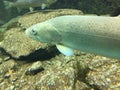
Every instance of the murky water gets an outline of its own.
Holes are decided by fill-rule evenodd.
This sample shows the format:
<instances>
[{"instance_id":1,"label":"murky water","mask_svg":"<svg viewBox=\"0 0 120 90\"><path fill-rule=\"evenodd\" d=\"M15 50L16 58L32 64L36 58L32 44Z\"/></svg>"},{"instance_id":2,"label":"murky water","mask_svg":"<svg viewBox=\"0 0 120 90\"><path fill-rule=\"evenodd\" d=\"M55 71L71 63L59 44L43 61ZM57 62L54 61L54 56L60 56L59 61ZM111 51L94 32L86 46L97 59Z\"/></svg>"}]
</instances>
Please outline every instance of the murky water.
<instances>
[{"instance_id":1,"label":"murky water","mask_svg":"<svg viewBox=\"0 0 120 90\"><path fill-rule=\"evenodd\" d=\"M3 39L4 33L2 32L0 32L0 43Z\"/></svg>"}]
</instances>

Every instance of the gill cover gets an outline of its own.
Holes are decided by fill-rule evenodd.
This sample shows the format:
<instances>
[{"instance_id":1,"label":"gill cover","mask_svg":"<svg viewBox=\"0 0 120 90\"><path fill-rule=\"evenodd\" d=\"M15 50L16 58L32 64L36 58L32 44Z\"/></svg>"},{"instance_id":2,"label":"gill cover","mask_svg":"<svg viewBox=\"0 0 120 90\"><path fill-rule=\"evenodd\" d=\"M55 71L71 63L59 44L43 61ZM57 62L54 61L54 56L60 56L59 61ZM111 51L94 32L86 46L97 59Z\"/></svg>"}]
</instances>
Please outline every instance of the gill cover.
<instances>
[{"instance_id":1,"label":"gill cover","mask_svg":"<svg viewBox=\"0 0 120 90\"><path fill-rule=\"evenodd\" d=\"M51 24L48 22L41 22L43 23L39 23L32 26L28 28L25 32L29 37L35 40L46 43L55 44L61 42L62 38L60 34L56 28Z\"/></svg>"}]
</instances>

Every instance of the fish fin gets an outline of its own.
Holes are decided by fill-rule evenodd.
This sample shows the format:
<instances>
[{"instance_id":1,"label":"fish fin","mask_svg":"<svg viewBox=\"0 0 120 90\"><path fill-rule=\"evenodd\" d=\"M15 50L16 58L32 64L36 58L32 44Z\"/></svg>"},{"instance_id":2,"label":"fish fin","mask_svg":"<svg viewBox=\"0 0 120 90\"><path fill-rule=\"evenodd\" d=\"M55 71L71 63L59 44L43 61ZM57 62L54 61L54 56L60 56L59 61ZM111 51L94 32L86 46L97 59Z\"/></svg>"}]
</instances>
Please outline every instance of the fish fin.
<instances>
[{"instance_id":1,"label":"fish fin","mask_svg":"<svg viewBox=\"0 0 120 90\"><path fill-rule=\"evenodd\" d=\"M59 51L63 54L67 56L70 56L74 54L74 53L73 49L70 48L60 44L57 44L56 46Z\"/></svg>"},{"instance_id":2,"label":"fish fin","mask_svg":"<svg viewBox=\"0 0 120 90\"><path fill-rule=\"evenodd\" d=\"M12 8L14 3L9 1L3 1L4 5L5 5L5 9L9 9Z\"/></svg>"},{"instance_id":3,"label":"fish fin","mask_svg":"<svg viewBox=\"0 0 120 90\"><path fill-rule=\"evenodd\" d=\"M30 12L33 12L34 10L34 8L33 7L29 7Z\"/></svg>"},{"instance_id":4,"label":"fish fin","mask_svg":"<svg viewBox=\"0 0 120 90\"><path fill-rule=\"evenodd\" d=\"M46 8L48 6L46 4L42 3L41 8L42 10Z\"/></svg>"}]
</instances>

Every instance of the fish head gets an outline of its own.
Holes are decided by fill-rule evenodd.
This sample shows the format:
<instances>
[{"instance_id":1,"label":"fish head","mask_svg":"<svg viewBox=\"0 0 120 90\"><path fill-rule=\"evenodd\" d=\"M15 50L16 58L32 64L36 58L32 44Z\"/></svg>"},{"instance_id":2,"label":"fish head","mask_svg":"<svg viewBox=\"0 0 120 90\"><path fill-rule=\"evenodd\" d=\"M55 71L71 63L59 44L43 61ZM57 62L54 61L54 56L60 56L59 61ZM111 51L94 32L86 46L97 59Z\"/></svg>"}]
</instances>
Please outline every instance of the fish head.
<instances>
[{"instance_id":1,"label":"fish head","mask_svg":"<svg viewBox=\"0 0 120 90\"><path fill-rule=\"evenodd\" d=\"M55 44L59 43L61 40L61 35L60 35L55 27L49 23L45 22L41 22L43 23L39 23L32 26L27 29L26 30L25 32L27 36L33 39L44 43Z\"/></svg>"}]
</instances>

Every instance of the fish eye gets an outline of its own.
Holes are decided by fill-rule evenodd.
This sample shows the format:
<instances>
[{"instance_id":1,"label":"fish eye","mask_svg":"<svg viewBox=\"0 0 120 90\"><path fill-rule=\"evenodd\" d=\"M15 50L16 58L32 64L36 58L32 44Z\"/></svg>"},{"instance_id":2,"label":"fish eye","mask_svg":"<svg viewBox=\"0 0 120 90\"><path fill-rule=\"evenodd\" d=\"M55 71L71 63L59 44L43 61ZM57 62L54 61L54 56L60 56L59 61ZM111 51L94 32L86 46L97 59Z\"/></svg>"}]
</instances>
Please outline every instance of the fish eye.
<instances>
[{"instance_id":1,"label":"fish eye","mask_svg":"<svg viewBox=\"0 0 120 90\"><path fill-rule=\"evenodd\" d=\"M37 32L33 29L32 28L32 33L33 35L37 35Z\"/></svg>"}]
</instances>

